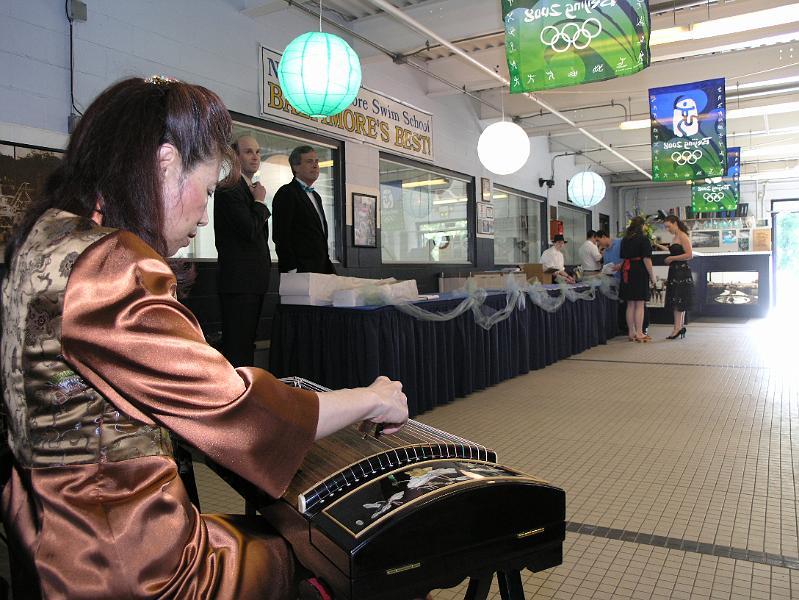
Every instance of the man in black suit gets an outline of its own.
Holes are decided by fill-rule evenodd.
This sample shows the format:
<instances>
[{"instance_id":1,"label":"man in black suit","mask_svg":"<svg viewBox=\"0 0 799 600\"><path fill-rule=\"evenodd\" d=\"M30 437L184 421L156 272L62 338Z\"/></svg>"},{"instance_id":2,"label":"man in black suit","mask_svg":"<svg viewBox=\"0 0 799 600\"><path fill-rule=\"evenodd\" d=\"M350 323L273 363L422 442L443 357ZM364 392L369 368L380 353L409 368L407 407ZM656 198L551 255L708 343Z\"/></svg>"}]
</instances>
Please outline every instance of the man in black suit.
<instances>
[{"instance_id":1,"label":"man in black suit","mask_svg":"<svg viewBox=\"0 0 799 600\"><path fill-rule=\"evenodd\" d=\"M268 243L268 220L270 213L265 204L266 190L259 182L253 182L252 178L261 165L259 144L253 136L243 135L232 146L238 156L241 168L241 178L233 188L215 191L214 216L215 241L218 254L218 282L222 327L222 340L221 351L233 366L254 366L254 345L265 294L268 290L271 265L271 259Z\"/></svg>"},{"instance_id":2,"label":"man in black suit","mask_svg":"<svg viewBox=\"0 0 799 600\"><path fill-rule=\"evenodd\" d=\"M323 210L321 196L312 188L319 175L319 161L315 150L310 146L300 146L292 151L289 158L289 163L295 178L291 182L281 187L275 194L272 205L273 213L273 238L278 259L279 272L312 272L334 274L335 270L328 254L328 224Z\"/></svg>"}]
</instances>

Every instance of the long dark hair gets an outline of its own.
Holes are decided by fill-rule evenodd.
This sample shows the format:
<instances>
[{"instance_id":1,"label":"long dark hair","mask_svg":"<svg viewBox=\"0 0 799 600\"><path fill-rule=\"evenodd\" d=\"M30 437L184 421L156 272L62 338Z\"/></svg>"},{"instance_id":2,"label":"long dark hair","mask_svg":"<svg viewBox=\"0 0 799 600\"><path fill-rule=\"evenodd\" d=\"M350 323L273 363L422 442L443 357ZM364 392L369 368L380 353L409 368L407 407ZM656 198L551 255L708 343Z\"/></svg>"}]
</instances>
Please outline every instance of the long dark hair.
<instances>
[{"instance_id":1,"label":"long dark hair","mask_svg":"<svg viewBox=\"0 0 799 600\"><path fill-rule=\"evenodd\" d=\"M668 215L664 220L664 222L669 222L675 224L679 230L688 235L689 230L683 221L679 219L676 215Z\"/></svg>"},{"instance_id":2,"label":"long dark hair","mask_svg":"<svg viewBox=\"0 0 799 600\"><path fill-rule=\"evenodd\" d=\"M103 216L103 226L131 231L164 256L167 250L163 234L164 219L161 176L158 166L158 148L165 143L173 144L180 155L184 174L206 160L221 158L229 170L223 185L229 185L239 179L238 163L229 145L232 126L230 115L219 97L207 88L164 78L157 77L148 79L131 78L116 83L100 94L86 111L72 135L61 163L47 181L42 197L29 208L10 237L6 249L7 266L36 222L47 209L54 208L90 218L99 201Z\"/></svg>"},{"instance_id":3,"label":"long dark hair","mask_svg":"<svg viewBox=\"0 0 799 600\"><path fill-rule=\"evenodd\" d=\"M642 235L645 222L645 218L638 216L632 218L625 232L624 238L630 238L636 235Z\"/></svg>"}]
</instances>

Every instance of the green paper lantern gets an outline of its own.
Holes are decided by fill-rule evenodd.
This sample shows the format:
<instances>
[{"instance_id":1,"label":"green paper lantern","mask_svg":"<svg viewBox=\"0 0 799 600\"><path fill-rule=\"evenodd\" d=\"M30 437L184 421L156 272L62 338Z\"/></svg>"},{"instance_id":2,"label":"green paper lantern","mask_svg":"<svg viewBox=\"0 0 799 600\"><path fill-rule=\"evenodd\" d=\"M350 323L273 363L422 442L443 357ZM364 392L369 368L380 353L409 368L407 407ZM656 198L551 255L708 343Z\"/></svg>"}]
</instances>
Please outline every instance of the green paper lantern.
<instances>
[{"instance_id":1,"label":"green paper lantern","mask_svg":"<svg viewBox=\"0 0 799 600\"><path fill-rule=\"evenodd\" d=\"M362 75L358 56L345 40L333 34L318 32L308 32L296 38L288 44L279 63L278 76L284 96L296 110L313 117L331 116L342 112L355 98L359 92Z\"/></svg>"}]
</instances>

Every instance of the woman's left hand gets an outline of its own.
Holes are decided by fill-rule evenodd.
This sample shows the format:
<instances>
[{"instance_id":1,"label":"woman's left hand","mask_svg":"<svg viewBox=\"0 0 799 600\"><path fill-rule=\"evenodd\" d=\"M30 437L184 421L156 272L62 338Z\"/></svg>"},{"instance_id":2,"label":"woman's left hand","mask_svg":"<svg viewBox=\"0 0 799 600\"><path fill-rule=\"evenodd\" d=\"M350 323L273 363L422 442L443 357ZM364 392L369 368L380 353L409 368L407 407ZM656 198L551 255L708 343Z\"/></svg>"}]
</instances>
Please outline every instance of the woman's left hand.
<instances>
[{"instance_id":1,"label":"woman's left hand","mask_svg":"<svg viewBox=\"0 0 799 600\"><path fill-rule=\"evenodd\" d=\"M672 257L666 257L664 261L665 264L668 265L672 262Z\"/></svg>"}]
</instances>

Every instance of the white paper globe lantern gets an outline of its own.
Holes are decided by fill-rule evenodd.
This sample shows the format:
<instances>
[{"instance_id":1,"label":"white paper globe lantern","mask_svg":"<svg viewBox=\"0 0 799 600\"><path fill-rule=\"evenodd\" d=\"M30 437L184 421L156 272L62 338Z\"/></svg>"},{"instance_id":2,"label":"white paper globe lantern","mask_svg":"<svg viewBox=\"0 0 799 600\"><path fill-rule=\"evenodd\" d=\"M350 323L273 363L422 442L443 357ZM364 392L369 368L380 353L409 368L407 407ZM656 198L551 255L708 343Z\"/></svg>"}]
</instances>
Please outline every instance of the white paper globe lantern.
<instances>
[{"instance_id":1,"label":"white paper globe lantern","mask_svg":"<svg viewBox=\"0 0 799 600\"><path fill-rule=\"evenodd\" d=\"M484 130L479 139L477 149L479 160L486 169L497 175L505 175L513 173L522 168L530 156L530 140L524 130L519 126L511 122L503 121L492 124Z\"/></svg>"},{"instance_id":2,"label":"white paper globe lantern","mask_svg":"<svg viewBox=\"0 0 799 600\"><path fill-rule=\"evenodd\" d=\"M604 198L606 191L606 186L602 177L595 173L590 171L584 171L573 176L569 182L568 187L568 194L569 198L574 204L583 208L589 208L599 203Z\"/></svg>"},{"instance_id":3,"label":"white paper globe lantern","mask_svg":"<svg viewBox=\"0 0 799 600\"><path fill-rule=\"evenodd\" d=\"M362 73L358 56L345 40L335 35L321 32L308 32L292 40L285 49L278 67L278 76L283 94L292 106L299 111L313 117L331 116L342 112L356 97L360 89Z\"/></svg>"}]
</instances>

